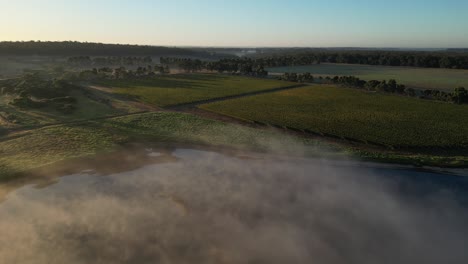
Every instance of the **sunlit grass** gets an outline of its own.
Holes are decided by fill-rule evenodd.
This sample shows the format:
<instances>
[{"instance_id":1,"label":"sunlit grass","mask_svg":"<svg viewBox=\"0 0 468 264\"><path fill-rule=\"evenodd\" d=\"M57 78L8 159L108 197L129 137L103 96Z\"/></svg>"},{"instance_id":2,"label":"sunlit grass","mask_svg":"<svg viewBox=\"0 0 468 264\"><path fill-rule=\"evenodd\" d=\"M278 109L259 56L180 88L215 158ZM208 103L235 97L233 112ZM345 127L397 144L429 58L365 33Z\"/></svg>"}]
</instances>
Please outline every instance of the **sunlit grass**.
<instances>
[{"instance_id":1,"label":"sunlit grass","mask_svg":"<svg viewBox=\"0 0 468 264\"><path fill-rule=\"evenodd\" d=\"M71 125L60 125L32 130L16 134L4 136L0 142L0 180L24 171L76 157L90 156L115 150L126 143L139 142L177 144L189 144L246 149L261 151L282 152L293 153L301 148L302 144L315 145L320 143L315 141L302 139L295 139L278 132L260 130L203 118L187 114L163 112L139 114L96 121L88 121Z\"/></svg>"}]
</instances>

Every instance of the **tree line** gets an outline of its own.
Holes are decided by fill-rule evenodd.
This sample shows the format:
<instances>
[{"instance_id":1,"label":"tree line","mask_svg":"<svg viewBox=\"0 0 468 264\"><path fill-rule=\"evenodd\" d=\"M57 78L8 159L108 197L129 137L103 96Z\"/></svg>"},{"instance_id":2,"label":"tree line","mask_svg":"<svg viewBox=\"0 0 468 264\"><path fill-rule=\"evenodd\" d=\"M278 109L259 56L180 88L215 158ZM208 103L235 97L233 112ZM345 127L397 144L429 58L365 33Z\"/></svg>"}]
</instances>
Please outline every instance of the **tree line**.
<instances>
[{"instance_id":1,"label":"tree line","mask_svg":"<svg viewBox=\"0 0 468 264\"><path fill-rule=\"evenodd\" d=\"M74 56L76 57L71 57L67 59L67 64L71 66L81 66L79 67L88 66L100 66L107 65L111 66L122 65L138 65L145 64L143 65L151 64L153 61L150 56L140 57L131 56L125 57L116 56L106 57L97 57L93 58L89 56Z\"/></svg>"},{"instance_id":2,"label":"tree line","mask_svg":"<svg viewBox=\"0 0 468 264\"><path fill-rule=\"evenodd\" d=\"M262 68L309 65L314 64L329 63L364 64L369 65L392 66L404 66L434 68L461 69L468 69L468 56L464 53L440 53L435 52L431 53L421 52L377 51L348 51L336 52L326 51L318 52L262 57L225 58L214 62L204 62L200 61L195 65L212 71L227 72L239 72L242 65L253 68L251 69ZM176 58L163 58L168 63L174 63L182 65L190 69L194 65L195 61L190 59Z\"/></svg>"},{"instance_id":3,"label":"tree line","mask_svg":"<svg viewBox=\"0 0 468 264\"><path fill-rule=\"evenodd\" d=\"M24 56L36 55L51 56L80 56L84 55L89 56L141 56L158 55L160 56L166 54L181 56L189 56L212 57L209 53L205 52L181 48L156 46L119 44L109 44L85 42L69 41L56 42L50 41L4 41L0 43L0 55L4 55L11 56L15 55Z\"/></svg>"},{"instance_id":4,"label":"tree line","mask_svg":"<svg viewBox=\"0 0 468 264\"><path fill-rule=\"evenodd\" d=\"M252 58L243 58L243 60L252 60L256 64L266 67L288 66L307 65L321 63L335 63L358 64L372 65L391 66L405 66L431 68L464 69L468 69L468 54L459 52L425 52L417 51L413 52L407 51L328 51L314 51L301 53L270 55Z\"/></svg>"},{"instance_id":5,"label":"tree line","mask_svg":"<svg viewBox=\"0 0 468 264\"><path fill-rule=\"evenodd\" d=\"M158 74L170 74L170 69L168 65L163 66L159 65L151 66L153 65L149 65L145 67L140 66L134 70L128 69L124 67L110 68L111 67L94 68L90 70L84 70L78 73L66 73L65 79L72 81L79 80L84 80L107 79L128 79L145 77L154 76Z\"/></svg>"},{"instance_id":6,"label":"tree line","mask_svg":"<svg viewBox=\"0 0 468 264\"><path fill-rule=\"evenodd\" d=\"M183 58L165 57L161 57L160 60L161 63L167 65L172 65L183 70L187 72L193 72L206 71L223 73L240 74L249 76L264 77L268 76L268 71L265 70L264 66L256 64L253 60L233 59L223 59L216 61L204 61L197 59Z\"/></svg>"},{"instance_id":7,"label":"tree line","mask_svg":"<svg viewBox=\"0 0 468 264\"><path fill-rule=\"evenodd\" d=\"M372 91L397 94L424 99L436 100L440 101L451 102L458 104L468 104L468 91L463 87L458 87L451 93L442 91L429 89L425 90L417 90L399 83L393 79L380 81L374 80L366 81L354 76L348 76L320 77L316 79L309 73L298 74L296 73L286 73L279 77L280 80L295 82L312 82L336 84L343 85L343 86Z\"/></svg>"}]
</instances>

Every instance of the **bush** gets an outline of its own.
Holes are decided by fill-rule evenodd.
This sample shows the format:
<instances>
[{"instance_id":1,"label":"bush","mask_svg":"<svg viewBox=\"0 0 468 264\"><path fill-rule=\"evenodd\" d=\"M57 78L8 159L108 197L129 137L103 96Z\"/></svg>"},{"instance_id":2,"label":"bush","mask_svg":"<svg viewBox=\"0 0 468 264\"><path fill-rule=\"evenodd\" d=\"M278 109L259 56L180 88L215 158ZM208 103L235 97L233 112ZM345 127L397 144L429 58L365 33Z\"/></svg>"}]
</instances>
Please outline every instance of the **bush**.
<instances>
[{"instance_id":1,"label":"bush","mask_svg":"<svg viewBox=\"0 0 468 264\"><path fill-rule=\"evenodd\" d=\"M75 111L76 107L74 105L70 104L61 104L56 106L56 110L64 114L71 114Z\"/></svg>"}]
</instances>

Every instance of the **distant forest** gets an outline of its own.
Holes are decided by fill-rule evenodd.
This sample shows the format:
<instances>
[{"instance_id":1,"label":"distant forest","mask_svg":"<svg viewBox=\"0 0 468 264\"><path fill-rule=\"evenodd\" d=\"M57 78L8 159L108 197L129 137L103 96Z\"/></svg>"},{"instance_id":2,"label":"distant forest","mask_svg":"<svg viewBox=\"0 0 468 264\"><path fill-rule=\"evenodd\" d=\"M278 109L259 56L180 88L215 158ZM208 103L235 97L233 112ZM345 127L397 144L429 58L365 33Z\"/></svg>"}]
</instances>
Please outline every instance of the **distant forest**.
<instances>
[{"instance_id":1,"label":"distant forest","mask_svg":"<svg viewBox=\"0 0 468 264\"><path fill-rule=\"evenodd\" d=\"M195 51L189 49L170 47L134 45L118 44L111 44L95 43L68 41L58 42L33 41L21 42L12 42L6 41L4 42L0 42L0 55L12 56L28 56L32 55L53 56L154 56L168 55L177 56L186 56L207 57L211 57L210 53L201 51Z\"/></svg>"},{"instance_id":2,"label":"distant forest","mask_svg":"<svg viewBox=\"0 0 468 264\"><path fill-rule=\"evenodd\" d=\"M423 51L394 51L372 50L361 51L357 50L344 50L340 51L330 50L322 50L324 51L300 52L296 53L292 52L273 53L254 56L252 60L254 63L265 67L306 65L320 63L336 63L359 64L373 65L392 66L404 66L433 68L464 69L468 69L468 54L461 51L464 50L442 51L435 51L431 52Z\"/></svg>"},{"instance_id":3,"label":"distant forest","mask_svg":"<svg viewBox=\"0 0 468 264\"><path fill-rule=\"evenodd\" d=\"M433 68L468 69L468 54L465 49L451 49L440 51L415 51L352 49L297 49L293 48L269 49L252 49L262 53L240 58L232 54L240 52L244 49L208 48L184 48L138 45L93 43L70 41L57 42L43 41L27 41L25 42L0 42L0 56L28 56L32 55L53 56L159 56L183 57L187 58L194 57L214 60L219 59L230 59L223 63L236 64L250 64L263 67L288 66L306 65L320 63L338 63L395 66L404 66Z\"/></svg>"}]
</instances>

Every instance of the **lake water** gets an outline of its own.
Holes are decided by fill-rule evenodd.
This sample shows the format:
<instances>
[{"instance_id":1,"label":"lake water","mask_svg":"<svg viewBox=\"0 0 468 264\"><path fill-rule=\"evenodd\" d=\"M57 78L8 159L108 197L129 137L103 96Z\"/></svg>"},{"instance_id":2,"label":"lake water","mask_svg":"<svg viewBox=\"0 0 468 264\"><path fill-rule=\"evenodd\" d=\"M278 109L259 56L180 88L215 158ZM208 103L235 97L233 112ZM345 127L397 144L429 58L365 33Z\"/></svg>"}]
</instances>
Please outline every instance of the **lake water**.
<instances>
[{"instance_id":1,"label":"lake water","mask_svg":"<svg viewBox=\"0 0 468 264\"><path fill-rule=\"evenodd\" d=\"M468 263L468 213L467 209L468 178L463 170L456 175L435 171L426 171L348 161L334 162L318 159L290 158L250 153L221 153L212 151L189 149L143 149L86 161L70 170L56 170L44 177L33 177L3 186L3 200L0 204L0 263L247 263Z\"/></svg>"}]
</instances>

